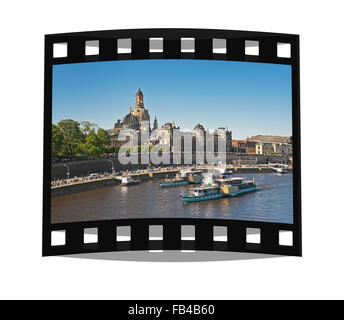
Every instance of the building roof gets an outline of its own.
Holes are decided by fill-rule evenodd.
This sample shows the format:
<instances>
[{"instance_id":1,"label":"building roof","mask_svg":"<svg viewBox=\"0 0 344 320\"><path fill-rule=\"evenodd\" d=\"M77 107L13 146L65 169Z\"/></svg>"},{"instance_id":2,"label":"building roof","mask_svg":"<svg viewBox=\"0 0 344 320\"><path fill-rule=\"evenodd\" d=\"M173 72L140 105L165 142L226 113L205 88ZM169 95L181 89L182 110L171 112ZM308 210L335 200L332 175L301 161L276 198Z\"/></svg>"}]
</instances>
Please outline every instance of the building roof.
<instances>
[{"instance_id":1,"label":"building roof","mask_svg":"<svg viewBox=\"0 0 344 320\"><path fill-rule=\"evenodd\" d=\"M240 144L246 144L246 140L232 140L232 145L234 146L238 146Z\"/></svg>"},{"instance_id":2,"label":"building roof","mask_svg":"<svg viewBox=\"0 0 344 320\"><path fill-rule=\"evenodd\" d=\"M123 126L126 128L135 128L139 127L139 121L137 117L131 113L129 113L124 117L123 122Z\"/></svg>"}]
</instances>

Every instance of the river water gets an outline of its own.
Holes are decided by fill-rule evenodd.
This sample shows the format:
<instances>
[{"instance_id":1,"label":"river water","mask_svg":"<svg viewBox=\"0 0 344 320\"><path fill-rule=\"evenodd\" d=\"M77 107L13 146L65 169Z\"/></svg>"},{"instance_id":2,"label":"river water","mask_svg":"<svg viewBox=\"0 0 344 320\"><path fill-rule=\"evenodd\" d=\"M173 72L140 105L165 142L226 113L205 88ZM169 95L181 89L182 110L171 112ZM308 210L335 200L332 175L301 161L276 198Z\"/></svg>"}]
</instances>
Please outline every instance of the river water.
<instances>
[{"instance_id":1,"label":"river water","mask_svg":"<svg viewBox=\"0 0 344 320\"><path fill-rule=\"evenodd\" d=\"M287 223L293 223L293 190L292 173L285 174L269 173L258 173L254 174L244 174L248 178L256 178L256 182L259 189L255 192L241 195L236 197L185 204L181 203L180 195L186 194L191 186L185 186L169 188L160 188L161 179L144 182L140 184L126 187L122 186L115 186L88 191L52 198L51 205L51 213L52 223L70 222L92 220L138 218L170 217L185 218L209 218L246 220ZM244 176L239 174L234 176Z\"/></svg>"}]
</instances>

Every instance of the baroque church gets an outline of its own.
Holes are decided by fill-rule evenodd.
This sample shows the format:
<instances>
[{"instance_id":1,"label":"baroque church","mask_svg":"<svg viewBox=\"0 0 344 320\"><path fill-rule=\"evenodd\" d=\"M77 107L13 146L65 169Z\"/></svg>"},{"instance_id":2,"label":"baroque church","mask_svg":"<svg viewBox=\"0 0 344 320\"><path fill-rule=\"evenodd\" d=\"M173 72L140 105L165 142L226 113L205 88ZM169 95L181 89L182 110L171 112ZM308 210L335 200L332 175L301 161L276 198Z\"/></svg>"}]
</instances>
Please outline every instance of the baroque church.
<instances>
[{"instance_id":1,"label":"baroque church","mask_svg":"<svg viewBox=\"0 0 344 320\"><path fill-rule=\"evenodd\" d=\"M156 116L153 123L153 127L151 130L150 121L150 116L147 108L144 107L144 97L142 92L139 87L135 97L135 107L129 106L129 112L122 120L118 119L113 129L108 130L110 137L110 143L106 146L111 148L120 147L126 143L131 139L135 131L140 142L142 132L146 131L148 139L147 144L153 145L158 144L168 146L173 150L173 132L179 131L180 127L175 125L174 121L166 123L159 128ZM214 135L215 149L216 151L219 139L224 139L226 142L226 152L232 151L232 132L225 128L222 127L214 130ZM201 124L197 124L192 132L188 133L192 135L192 139L188 141L192 143L191 149L195 151L196 141L205 139L207 132ZM126 140L120 140L119 137L120 132L125 129L129 129L126 134L132 132L126 138ZM143 146L146 143L142 143Z\"/></svg>"},{"instance_id":2,"label":"baroque church","mask_svg":"<svg viewBox=\"0 0 344 320\"><path fill-rule=\"evenodd\" d=\"M109 130L108 131L110 135L110 143L107 147L120 147L129 141L130 137L129 135L125 141L119 140L119 135L122 129L131 129L140 132L140 130L146 130L151 131L150 124L150 116L148 110L144 107L144 103L143 99L144 97L142 92L139 88L136 94L135 99L135 107L129 106L129 113L124 117L122 121L118 119L114 126L114 128ZM157 125L157 120L155 119L154 125L158 126Z\"/></svg>"},{"instance_id":3,"label":"baroque church","mask_svg":"<svg viewBox=\"0 0 344 320\"><path fill-rule=\"evenodd\" d=\"M143 121L147 121L150 125L150 116L148 111L149 110L144 107L143 97L144 97L142 92L139 87L139 89L136 94L135 101L135 107L129 106L129 113L124 117L123 121L117 120L117 123L116 123L114 128L124 128L137 130L141 129L145 129L141 126Z\"/></svg>"}]
</instances>

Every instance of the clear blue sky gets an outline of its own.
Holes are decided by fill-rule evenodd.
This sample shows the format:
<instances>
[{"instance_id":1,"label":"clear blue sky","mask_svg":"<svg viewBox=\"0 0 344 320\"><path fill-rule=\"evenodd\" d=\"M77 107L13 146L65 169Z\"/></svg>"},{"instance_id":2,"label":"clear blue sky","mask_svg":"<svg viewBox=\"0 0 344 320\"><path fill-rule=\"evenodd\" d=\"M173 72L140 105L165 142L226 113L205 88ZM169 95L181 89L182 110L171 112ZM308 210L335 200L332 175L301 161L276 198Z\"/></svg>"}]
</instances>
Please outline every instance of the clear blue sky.
<instances>
[{"instance_id":1,"label":"clear blue sky","mask_svg":"<svg viewBox=\"0 0 344 320\"><path fill-rule=\"evenodd\" d=\"M133 61L118 61L54 65L53 70L53 123L69 118L79 121L88 121L93 122L106 129L112 128L117 119L122 119L129 111L129 105L135 105L135 94L140 86L144 96L145 107L148 108L152 124L156 114L160 127L163 123L175 121L176 125L186 129L191 129L198 123L211 130L221 126L227 126L232 131L234 139L243 139L247 136L265 134L291 136L292 132L291 66L279 65L249 62L194 60L135 60Z\"/></svg>"}]
</instances>

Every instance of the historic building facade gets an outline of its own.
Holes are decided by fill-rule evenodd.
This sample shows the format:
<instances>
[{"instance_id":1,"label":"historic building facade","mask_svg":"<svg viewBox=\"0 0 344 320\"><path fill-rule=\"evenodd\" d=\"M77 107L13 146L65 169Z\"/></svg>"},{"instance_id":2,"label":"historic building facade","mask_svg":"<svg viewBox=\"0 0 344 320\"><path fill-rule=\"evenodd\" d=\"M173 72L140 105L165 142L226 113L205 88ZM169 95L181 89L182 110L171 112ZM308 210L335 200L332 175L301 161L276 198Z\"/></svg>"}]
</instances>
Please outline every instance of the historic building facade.
<instances>
[{"instance_id":1,"label":"historic building facade","mask_svg":"<svg viewBox=\"0 0 344 320\"><path fill-rule=\"evenodd\" d=\"M246 153L246 140L232 140L232 144L233 152L238 153Z\"/></svg>"},{"instance_id":2,"label":"historic building facade","mask_svg":"<svg viewBox=\"0 0 344 320\"><path fill-rule=\"evenodd\" d=\"M173 139L174 135L181 135L181 150L196 151L196 148L202 148L197 151L205 151L207 134L208 133L200 123L195 126L193 132L181 132L180 127L175 125L174 121L166 123L159 127L157 118L155 117L152 130L150 124L150 116L148 110L144 105L144 97L142 92L139 88L135 97L135 107L129 106L129 112L122 120L118 119L113 129L108 130L110 137L110 143L106 146L112 148L120 147L131 140L130 145L155 145L157 144L170 147L170 151L176 150L180 151L178 147L174 148L173 143ZM213 137L214 135L214 151L218 152L218 147L223 141L226 145L226 152L232 152L232 132L228 130L228 128L221 127L214 130ZM124 140L120 139L120 133L126 129L130 129L125 132L126 137ZM143 133L145 133L146 140L143 140ZM133 138L135 134L137 138L136 142Z\"/></svg>"},{"instance_id":3,"label":"historic building facade","mask_svg":"<svg viewBox=\"0 0 344 320\"><path fill-rule=\"evenodd\" d=\"M235 153L258 154L273 154L288 155L292 154L292 145L288 143L275 142L259 141L255 141L248 139L244 140L233 140L232 143L233 147L231 151ZM280 137L283 138L285 137Z\"/></svg>"},{"instance_id":4,"label":"historic building facade","mask_svg":"<svg viewBox=\"0 0 344 320\"><path fill-rule=\"evenodd\" d=\"M231 131L226 127L218 127L220 128L214 130L215 151L222 151L218 148L225 143L225 153L226 152L232 152L232 131Z\"/></svg>"},{"instance_id":5,"label":"historic building facade","mask_svg":"<svg viewBox=\"0 0 344 320\"><path fill-rule=\"evenodd\" d=\"M256 154L270 154L274 153L284 155L291 155L292 153L292 144L280 143L257 142L256 145Z\"/></svg>"}]
</instances>

